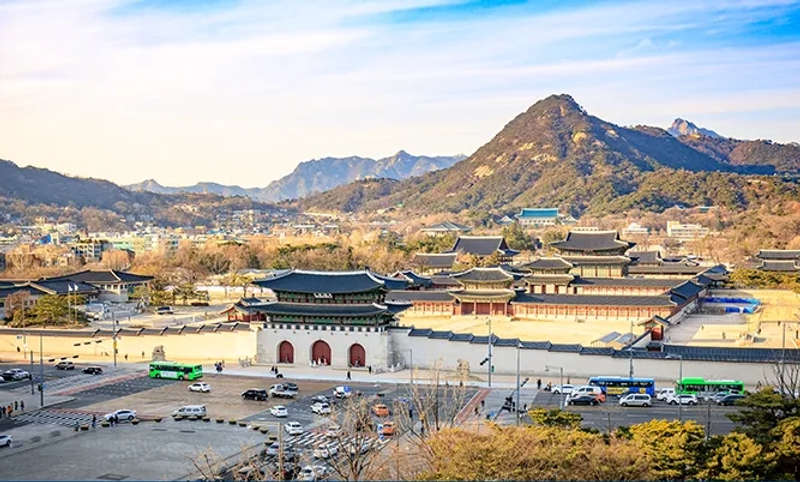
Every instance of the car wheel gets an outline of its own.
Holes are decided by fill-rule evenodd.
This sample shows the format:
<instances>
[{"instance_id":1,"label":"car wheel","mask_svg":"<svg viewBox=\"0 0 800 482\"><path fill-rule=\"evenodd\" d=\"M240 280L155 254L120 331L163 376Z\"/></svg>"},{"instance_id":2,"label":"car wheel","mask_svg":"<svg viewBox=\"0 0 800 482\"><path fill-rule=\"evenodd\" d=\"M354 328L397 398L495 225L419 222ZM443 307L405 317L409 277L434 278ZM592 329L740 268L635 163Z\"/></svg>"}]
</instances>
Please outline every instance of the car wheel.
<instances>
[{"instance_id":1,"label":"car wheel","mask_svg":"<svg viewBox=\"0 0 800 482\"><path fill-rule=\"evenodd\" d=\"M669 401L671 402L667 402L671 405L677 405L677 402L673 401Z\"/></svg>"},{"instance_id":2,"label":"car wheel","mask_svg":"<svg viewBox=\"0 0 800 482\"><path fill-rule=\"evenodd\" d=\"M629 405L626 403L621 403L621 406L626 407Z\"/></svg>"},{"instance_id":3,"label":"car wheel","mask_svg":"<svg viewBox=\"0 0 800 482\"><path fill-rule=\"evenodd\" d=\"M128 418L128 420L129 422L133 420L135 417L132 415L131 414Z\"/></svg>"}]
</instances>

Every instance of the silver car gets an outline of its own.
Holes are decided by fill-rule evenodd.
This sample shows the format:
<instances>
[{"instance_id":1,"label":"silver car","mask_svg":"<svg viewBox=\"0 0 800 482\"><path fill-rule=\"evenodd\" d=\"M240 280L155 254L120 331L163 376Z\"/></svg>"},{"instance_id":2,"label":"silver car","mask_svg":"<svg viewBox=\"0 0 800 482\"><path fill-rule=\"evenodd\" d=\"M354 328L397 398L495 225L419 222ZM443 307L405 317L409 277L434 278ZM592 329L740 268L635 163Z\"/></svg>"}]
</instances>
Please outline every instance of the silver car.
<instances>
[{"instance_id":1,"label":"silver car","mask_svg":"<svg viewBox=\"0 0 800 482\"><path fill-rule=\"evenodd\" d=\"M648 407L652 407L652 397L648 394L629 394L620 398L619 405L626 407L631 406Z\"/></svg>"}]
</instances>

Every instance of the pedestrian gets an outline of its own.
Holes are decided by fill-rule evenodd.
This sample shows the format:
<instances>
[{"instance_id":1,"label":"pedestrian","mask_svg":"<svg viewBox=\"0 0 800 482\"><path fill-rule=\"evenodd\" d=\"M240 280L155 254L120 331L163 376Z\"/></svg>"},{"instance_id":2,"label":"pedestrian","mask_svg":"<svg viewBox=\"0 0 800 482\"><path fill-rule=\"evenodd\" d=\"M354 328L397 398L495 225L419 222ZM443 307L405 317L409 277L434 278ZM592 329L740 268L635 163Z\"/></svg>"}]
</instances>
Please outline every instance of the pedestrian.
<instances>
[{"instance_id":1,"label":"pedestrian","mask_svg":"<svg viewBox=\"0 0 800 482\"><path fill-rule=\"evenodd\" d=\"M97 418L96 420L96 414L93 414L92 419L92 428L95 429L96 427Z\"/></svg>"},{"instance_id":2,"label":"pedestrian","mask_svg":"<svg viewBox=\"0 0 800 482\"><path fill-rule=\"evenodd\" d=\"M474 413L476 417L477 417L479 413L479 409L477 405L474 408Z\"/></svg>"},{"instance_id":3,"label":"pedestrian","mask_svg":"<svg viewBox=\"0 0 800 482\"><path fill-rule=\"evenodd\" d=\"M348 369L346 376L346 378L347 380L351 380L351 373Z\"/></svg>"},{"instance_id":4,"label":"pedestrian","mask_svg":"<svg viewBox=\"0 0 800 482\"><path fill-rule=\"evenodd\" d=\"M485 407L485 400L481 400L481 409L484 409Z\"/></svg>"},{"instance_id":5,"label":"pedestrian","mask_svg":"<svg viewBox=\"0 0 800 482\"><path fill-rule=\"evenodd\" d=\"M127 352L124 356L125 361L129 360L128 359L128 355Z\"/></svg>"},{"instance_id":6,"label":"pedestrian","mask_svg":"<svg viewBox=\"0 0 800 482\"><path fill-rule=\"evenodd\" d=\"M409 412L408 410L409 415L409 419L412 420L413 420L413 408L411 407L409 407Z\"/></svg>"},{"instance_id":7,"label":"pedestrian","mask_svg":"<svg viewBox=\"0 0 800 482\"><path fill-rule=\"evenodd\" d=\"M541 389L542 384L542 380L541 379L537 379L537 389Z\"/></svg>"},{"instance_id":8,"label":"pedestrian","mask_svg":"<svg viewBox=\"0 0 800 482\"><path fill-rule=\"evenodd\" d=\"M1 407L0 408L0 418L4 417L6 411L5 406Z\"/></svg>"},{"instance_id":9,"label":"pedestrian","mask_svg":"<svg viewBox=\"0 0 800 482\"><path fill-rule=\"evenodd\" d=\"M80 425L78 421L76 421L74 429L77 433L78 432L80 428Z\"/></svg>"},{"instance_id":10,"label":"pedestrian","mask_svg":"<svg viewBox=\"0 0 800 482\"><path fill-rule=\"evenodd\" d=\"M143 350L141 354L142 359L146 358L145 357L145 353Z\"/></svg>"},{"instance_id":11,"label":"pedestrian","mask_svg":"<svg viewBox=\"0 0 800 482\"><path fill-rule=\"evenodd\" d=\"M368 367L368 373L370 374L372 373L372 369L371 365L369 366Z\"/></svg>"},{"instance_id":12,"label":"pedestrian","mask_svg":"<svg viewBox=\"0 0 800 482\"><path fill-rule=\"evenodd\" d=\"M18 406L18 401L15 400L14 403L14 410L16 411L18 409L19 405Z\"/></svg>"},{"instance_id":13,"label":"pedestrian","mask_svg":"<svg viewBox=\"0 0 800 482\"><path fill-rule=\"evenodd\" d=\"M23 411L24 411L25 406L24 404L24 400L20 401L20 410Z\"/></svg>"},{"instance_id":14,"label":"pedestrian","mask_svg":"<svg viewBox=\"0 0 800 482\"><path fill-rule=\"evenodd\" d=\"M113 416L115 425L118 425L119 423L119 418L117 414L113 414L115 415Z\"/></svg>"}]
</instances>

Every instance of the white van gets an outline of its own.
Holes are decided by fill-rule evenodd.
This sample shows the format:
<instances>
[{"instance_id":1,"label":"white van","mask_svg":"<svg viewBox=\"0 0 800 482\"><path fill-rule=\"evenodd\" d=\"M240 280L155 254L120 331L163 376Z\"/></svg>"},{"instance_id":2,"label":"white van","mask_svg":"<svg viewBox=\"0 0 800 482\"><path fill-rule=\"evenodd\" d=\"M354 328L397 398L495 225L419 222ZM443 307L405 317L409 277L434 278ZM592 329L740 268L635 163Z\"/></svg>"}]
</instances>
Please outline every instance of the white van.
<instances>
[{"instance_id":1,"label":"white van","mask_svg":"<svg viewBox=\"0 0 800 482\"><path fill-rule=\"evenodd\" d=\"M205 405L188 405L179 408L173 412L173 416L182 416L188 418L201 418L206 417L207 413Z\"/></svg>"}]
</instances>

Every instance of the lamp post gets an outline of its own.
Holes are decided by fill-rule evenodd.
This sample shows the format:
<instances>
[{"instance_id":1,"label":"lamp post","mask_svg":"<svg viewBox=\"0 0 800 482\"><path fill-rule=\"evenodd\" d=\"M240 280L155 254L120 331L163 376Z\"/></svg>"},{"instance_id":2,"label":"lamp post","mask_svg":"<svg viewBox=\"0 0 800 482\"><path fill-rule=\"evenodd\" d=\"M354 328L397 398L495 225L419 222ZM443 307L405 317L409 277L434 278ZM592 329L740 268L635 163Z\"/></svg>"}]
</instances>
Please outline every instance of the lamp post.
<instances>
[{"instance_id":1,"label":"lamp post","mask_svg":"<svg viewBox=\"0 0 800 482\"><path fill-rule=\"evenodd\" d=\"M519 426L520 424L520 391L521 387L520 382L520 352L521 344L519 340L517 340L516 349L517 347L516 354L516 393L516 425Z\"/></svg>"},{"instance_id":2,"label":"lamp post","mask_svg":"<svg viewBox=\"0 0 800 482\"><path fill-rule=\"evenodd\" d=\"M628 348L629 352L629 378L633 378L634 373L633 362L633 342L634 338L633 329L633 318L630 321L630 330L631 340Z\"/></svg>"},{"instance_id":3,"label":"lamp post","mask_svg":"<svg viewBox=\"0 0 800 482\"><path fill-rule=\"evenodd\" d=\"M491 388L492 380L492 337L491 318L489 317L487 322L488 324L488 335L487 339L488 351L488 387Z\"/></svg>"},{"instance_id":4,"label":"lamp post","mask_svg":"<svg viewBox=\"0 0 800 482\"><path fill-rule=\"evenodd\" d=\"M677 354L675 355L671 354L666 357L669 358L679 358L679 374L677 387L680 384L683 378L682 374L683 370L683 359L682 354ZM682 421L682 404L680 398L677 397L677 389L675 395L678 403L679 421Z\"/></svg>"},{"instance_id":5,"label":"lamp post","mask_svg":"<svg viewBox=\"0 0 800 482\"><path fill-rule=\"evenodd\" d=\"M560 403L560 408L564 410L565 404L565 395L563 385L563 371L564 371L563 367L546 365L545 370L547 373L551 369L559 369L560 385L561 396L562 395Z\"/></svg>"},{"instance_id":6,"label":"lamp post","mask_svg":"<svg viewBox=\"0 0 800 482\"><path fill-rule=\"evenodd\" d=\"M410 384L412 385L414 384L413 373L413 349L410 348L408 349L409 353L409 368Z\"/></svg>"}]
</instances>

